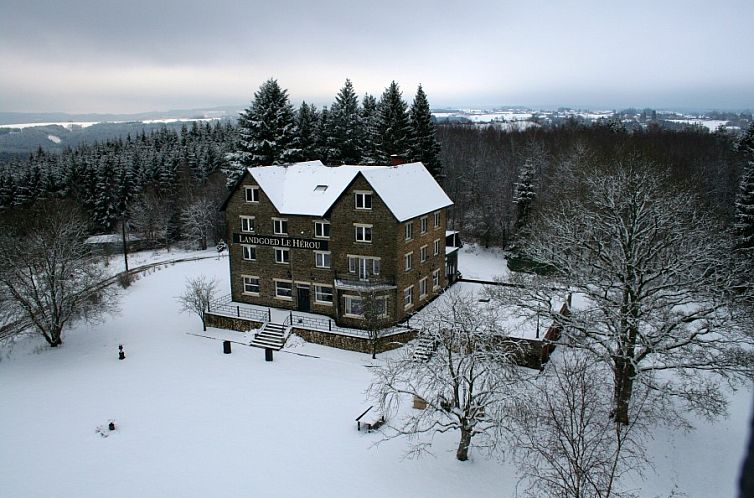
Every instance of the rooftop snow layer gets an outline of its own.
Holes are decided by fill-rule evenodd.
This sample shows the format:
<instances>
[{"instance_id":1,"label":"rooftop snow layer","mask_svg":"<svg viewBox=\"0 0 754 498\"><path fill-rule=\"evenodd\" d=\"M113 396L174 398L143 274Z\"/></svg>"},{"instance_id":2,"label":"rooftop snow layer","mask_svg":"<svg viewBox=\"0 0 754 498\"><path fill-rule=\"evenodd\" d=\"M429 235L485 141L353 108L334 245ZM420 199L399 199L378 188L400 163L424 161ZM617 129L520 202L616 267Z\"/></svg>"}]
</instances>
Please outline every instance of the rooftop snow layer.
<instances>
[{"instance_id":1,"label":"rooftop snow layer","mask_svg":"<svg viewBox=\"0 0 754 498\"><path fill-rule=\"evenodd\" d=\"M412 163L395 166L325 166L319 160L284 166L272 166L249 168L249 172L281 214L316 216L323 216L358 174L362 174L399 222L442 208L452 205L452 202L422 163Z\"/></svg>"}]
</instances>

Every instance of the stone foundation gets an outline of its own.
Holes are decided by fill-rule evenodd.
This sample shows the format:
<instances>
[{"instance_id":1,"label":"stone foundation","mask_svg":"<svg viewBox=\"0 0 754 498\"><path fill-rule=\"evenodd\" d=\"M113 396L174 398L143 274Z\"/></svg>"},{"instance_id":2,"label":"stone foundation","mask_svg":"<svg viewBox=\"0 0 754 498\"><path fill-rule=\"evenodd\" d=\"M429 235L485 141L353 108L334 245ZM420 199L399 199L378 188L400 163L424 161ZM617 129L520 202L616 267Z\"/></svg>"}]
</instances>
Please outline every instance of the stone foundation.
<instances>
[{"instance_id":1,"label":"stone foundation","mask_svg":"<svg viewBox=\"0 0 754 498\"><path fill-rule=\"evenodd\" d=\"M349 336L331 333L322 331L298 328L294 327L291 331L308 342L341 349L371 354L372 350L372 343L366 338ZM381 338L376 347L376 353L380 353L401 347L406 343L416 337L418 331L412 330Z\"/></svg>"},{"instance_id":2,"label":"stone foundation","mask_svg":"<svg viewBox=\"0 0 754 498\"><path fill-rule=\"evenodd\" d=\"M205 313L205 322L208 327L212 327L240 331L244 332L258 328L262 326L263 323L243 318L231 317L209 313Z\"/></svg>"}]
</instances>

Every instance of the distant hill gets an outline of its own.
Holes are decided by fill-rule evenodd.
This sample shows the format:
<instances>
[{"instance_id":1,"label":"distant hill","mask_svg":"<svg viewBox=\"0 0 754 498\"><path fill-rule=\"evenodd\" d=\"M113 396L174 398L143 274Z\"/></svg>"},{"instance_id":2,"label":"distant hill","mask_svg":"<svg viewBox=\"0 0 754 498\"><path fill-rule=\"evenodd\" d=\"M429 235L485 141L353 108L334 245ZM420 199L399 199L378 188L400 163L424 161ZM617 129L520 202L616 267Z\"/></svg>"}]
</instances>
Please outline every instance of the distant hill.
<instances>
[{"instance_id":1,"label":"distant hill","mask_svg":"<svg viewBox=\"0 0 754 498\"><path fill-rule=\"evenodd\" d=\"M147 112L131 114L102 114L94 113L78 114L62 113L58 112L42 113L0 112L0 125L39 123L93 122L118 121L123 122L144 121L162 119L181 119L237 117L239 112L243 110L244 106L239 105L235 106L225 106L204 108Z\"/></svg>"}]
</instances>

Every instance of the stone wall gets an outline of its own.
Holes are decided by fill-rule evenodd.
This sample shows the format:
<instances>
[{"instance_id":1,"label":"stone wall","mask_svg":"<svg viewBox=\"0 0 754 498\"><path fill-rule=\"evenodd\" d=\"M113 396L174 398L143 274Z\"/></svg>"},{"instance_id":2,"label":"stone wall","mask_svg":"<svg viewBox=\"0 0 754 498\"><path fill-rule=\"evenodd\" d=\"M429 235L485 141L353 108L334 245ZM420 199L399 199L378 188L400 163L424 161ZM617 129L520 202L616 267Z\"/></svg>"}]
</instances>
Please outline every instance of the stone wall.
<instances>
[{"instance_id":1,"label":"stone wall","mask_svg":"<svg viewBox=\"0 0 754 498\"><path fill-rule=\"evenodd\" d=\"M263 323L243 318L231 317L209 313L205 313L205 322L207 326L211 327L234 330L246 332L245 331L256 329L262 326Z\"/></svg>"},{"instance_id":2,"label":"stone wall","mask_svg":"<svg viewBox=\"0 0 754 498\"><path fill-rule=\"evenodd\" d=\"M293 327L292 332L308 342L341 349L371 354L372 348L371 342L365 338L355 337L314 330L297 328ZM409 341L414 339L418 332L414 330L408 330L408 331L388 336L381 339L376 349L377 354L403 346Z\"/></svg>"}]
</instances>

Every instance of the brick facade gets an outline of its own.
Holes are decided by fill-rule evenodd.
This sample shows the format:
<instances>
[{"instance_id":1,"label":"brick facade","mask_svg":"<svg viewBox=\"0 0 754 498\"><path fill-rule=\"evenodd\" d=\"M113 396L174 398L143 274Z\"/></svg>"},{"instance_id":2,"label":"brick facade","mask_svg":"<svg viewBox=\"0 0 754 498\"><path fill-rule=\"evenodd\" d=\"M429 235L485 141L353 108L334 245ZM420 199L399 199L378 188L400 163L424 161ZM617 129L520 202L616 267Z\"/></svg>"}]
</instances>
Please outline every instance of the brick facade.
<instances>
[{"instance_id":1,"label":"brick facade","mask_svg":"<svg viewBox=\"0 0 754 498\"><path fill-rule=\"evenodd\" d=\"M363 175L359 172L322 218L281 213L248 171L226 202L225 209L228 231L231 289L233 301L310 312L330 316L341 326L364 328L364 319L347 314L349 301L372 292L377 299L386 299L387 316L382 326L398 323L422 304L434 298L446 286L445 267L446 208L432 211L400 223ZM242 217L253 217L254 234L267 243L277 242L293 246L287 249L288 263L276 262L276 247L258 244L254 248L255 261L244 260L244 248L238 237L242 232ZM303 244L327 244L330 268L317 268L314 249L294 246ZM244 290L244 276L258 278L259 293L251 293ZM332 303L321 302L316 299L316 286L332 291ZM329 221L329 238L316 236L315 222ZM361 194L360 201L364 202L364 194L371 195L371 209L357 208L357 194ZM282 223L274 224L275 219L287 222L287 234L275 234L275 228L282 229ZM412 305L404 306L404 291L411 287ZM413 252L411 269L406 272L404 255ZM290 284L290 296L276 296L276 281L284 293ZM420 281L426 277L426 295L420 297ZM371 242L357 240L357 228L361 237L371 232ZM405 229L407 222L413 226L411 239L407 240ZM438 285L434 287L432 273L438 271ZM421 262L421 252L426 245L426 261ZM247 188L259 187L257 192L247 195ZM426 231L422 232L422 220L426 216ZM439 213L439 226L435 226L435 213Z\"/></svg>"}]
</instances>

